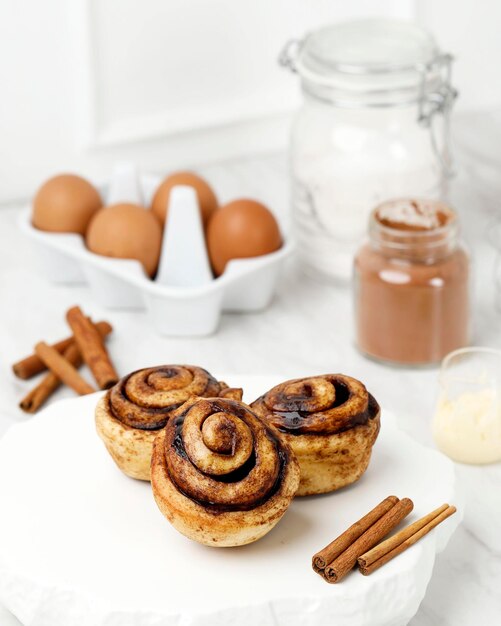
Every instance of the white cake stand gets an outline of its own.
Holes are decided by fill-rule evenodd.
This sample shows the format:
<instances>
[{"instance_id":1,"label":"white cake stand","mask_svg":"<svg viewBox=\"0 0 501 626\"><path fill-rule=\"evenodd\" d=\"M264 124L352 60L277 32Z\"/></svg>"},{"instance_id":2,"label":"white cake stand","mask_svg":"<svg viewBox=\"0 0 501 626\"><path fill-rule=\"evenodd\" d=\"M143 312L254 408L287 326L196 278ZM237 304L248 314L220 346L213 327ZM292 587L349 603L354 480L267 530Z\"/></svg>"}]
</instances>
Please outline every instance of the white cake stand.
<instances>
[{"instance_id":1,"label":"white cake stand","mask_svg":"<svg viewBox=\"0 0 501 626\"><path fill-rule=\"evenodd\" d=\"M217 626L224 625L259 626L335 624L339 626L400 626L407 623L417 610L431 576L436 553L442 550L460 521L460 512L432 531L422 541L367 578L354 571L339 585L329 585L311 570L311 556L389 494L412 497L416 507L407 521L414 520L445 502L458 504L453 464L438 452L422 447L396 428L394 419L383 411L382 428L368 471L358 483L335 494L297 499L275 529L259 542L241 548L221 549L203 547L181 536L160 514L152 497L149 484L128 479L118 471L94 431L93 410L99 394L56 403L29 422L14 426L0 442L0 601L23 623L32 626ZM278 381L268 378L230 377L231 383L244 387L249 402Z\"/></svg>"}]
</instances>

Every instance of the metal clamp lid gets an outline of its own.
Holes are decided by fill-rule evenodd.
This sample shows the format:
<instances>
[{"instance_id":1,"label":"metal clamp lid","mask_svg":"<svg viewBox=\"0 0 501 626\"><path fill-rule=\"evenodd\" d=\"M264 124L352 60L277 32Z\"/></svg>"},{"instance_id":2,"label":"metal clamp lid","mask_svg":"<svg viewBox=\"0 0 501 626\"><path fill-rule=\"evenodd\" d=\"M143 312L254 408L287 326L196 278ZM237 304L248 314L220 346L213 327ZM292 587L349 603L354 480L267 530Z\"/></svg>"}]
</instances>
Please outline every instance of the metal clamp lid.
<instances>
[{"instance_id":1,"label":"metal clamp lid","mask_svg":"<svg viewBox=\"0 0 501 626\"><path fill-rule=\"evenodd\" d=\"M297 69L296 62L299 51L304 40L293 38L288 40L282 49L279 55L278 60L279 64L283 67L289 69L294 73L297 73Z\"/></svg>"},{"instance_id":2,"label":"metal clamp lid","mask_svg":"<svg viewBox=\"0 0 501 626\"><path fill-rule=\"evenodd\" d=\"M450 115L452 107L458 95L457 90L451 85L453 56L445 53L439 53L431 61L425 64L417 64L405 66L393 65L385 70L389 73L405 70L417 72L419 76L415 101L418 105L417 122L424 127L430 129L430 139L434 153L446 177L451 177L454 173L451 154L450 127ZM295 73L301 73L300 66L298 59L305 39L292 38L287 41L279 54L278 61L281 66ZM376 73L381 74L386 72L381 67L376 70L368 68L364 71L363 67L346 66L341 64L336 66L335 70L344 73L361 75L365 74L370 75ZM441 117L443 125L442 147L440 144L435 122ZM337 101L333 100L334 106Z\"/></svg>"},{"instance_id":3,"label":"metal clamp lid","mask_svg":"<svg viewBox=\"0 0 501 626\"><path fill-rule=\"evenodd\" d=\"M420 68L422 76L418 104L418 121L421 125L430 129L430 138L434 152L442 167L445 177L451 177L454 173L451 151L450 128L450 116L453 105L458 95L458 91L451 85L453 56L449 54L441 54L428 64ZM443 146L440 150L437 138L437 134L434 124L437 114L441 114L443 121ZM438 74L442 77L437 85L432 90L430 77Z\"/></svg>"}]
</instances>

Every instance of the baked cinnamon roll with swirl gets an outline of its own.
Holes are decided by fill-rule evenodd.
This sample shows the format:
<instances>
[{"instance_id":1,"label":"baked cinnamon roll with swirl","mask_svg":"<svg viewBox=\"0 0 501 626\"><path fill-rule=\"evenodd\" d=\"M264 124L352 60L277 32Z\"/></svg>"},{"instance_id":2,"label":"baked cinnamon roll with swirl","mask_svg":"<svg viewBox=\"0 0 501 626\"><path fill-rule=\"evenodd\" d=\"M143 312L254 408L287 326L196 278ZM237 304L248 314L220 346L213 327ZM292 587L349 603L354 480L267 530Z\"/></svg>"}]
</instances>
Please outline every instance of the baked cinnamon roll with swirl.
<instances>
[{"instance_id":1,"label":"baked cinnamon roll with swirl","mask_svg":"<svg viewBox=\"0 0 501 626\"><path fill-rule=\"evenodd\" d=\"M299 484L299 465L289 445L272 429L264 423L242 402L219 398L192 398L177 410L155 440L151 468L151 478L154 497L160 510L179 532L202 544L219 547L241 546L257 540L270 531L284 514L294 496Z\"/></svg>"},{"instance_id":2,"label":"baked cinnamon roll with swirl","mask_svg":"<svg viewBox=\"0 0 501 626\"><path fill-rule=\"evenodd\" d=\"M278 430L291 446L299 462L301 473L301 482L296 495L309 495L330 492L350 484L359 479L367 468L370 460L372 448L380 429L380 406L359 380L340 374L327 374L320 376L291 380L276 386L252 403L251 407L259 417Z\"/></svg>"},{"instance_id":3,"label":"baked cinnamon roll with swirl","mask_svg":"<svg viewBox=\"0 0 501 626\"><path fill-rule=\"evenodd\" d=\"M138 370L123 378L103 396L97 405L95 415L97 431L117 466L127 475L133 478L149 481L151 457L154 439L159 430L163 428L174 411L192 396L218 396L242 399L242 389L230 389L224 382L219 382L203 368L189 365L167 365Z\"/></svg>"}]
</instances>

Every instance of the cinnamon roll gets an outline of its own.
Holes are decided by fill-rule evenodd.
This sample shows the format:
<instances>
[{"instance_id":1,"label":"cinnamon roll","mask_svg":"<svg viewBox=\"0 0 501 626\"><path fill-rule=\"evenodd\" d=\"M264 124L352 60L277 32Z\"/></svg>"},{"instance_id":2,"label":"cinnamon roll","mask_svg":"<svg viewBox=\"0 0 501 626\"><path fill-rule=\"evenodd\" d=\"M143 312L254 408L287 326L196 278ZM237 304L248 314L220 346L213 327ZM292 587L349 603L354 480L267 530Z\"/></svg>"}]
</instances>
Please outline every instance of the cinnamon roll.
<instances>
[{"instance_id":1,"label":"cinnamon roll","mask_svg":"<svg viewBox=\"0 0 501 626\"><path fill-rule=\"evenodd\" d=\"M223 382L219 382L203 368L189 365L167 365L138 370L123 378L102 397L98 403L95 415L97 431L117 466L127 475L133 478L150 481L150 465L153 443L157 432L165 426L173 412L192 396L220 396L241 399L243 390L230 388Z\"/></svg>"},{"instance_id":2,"label":"cinnamon roll","mask_svg":"<svg viewBox=\"0 0 501 626\"><path fill-rule=\"evenodd\" d=\"M151 476L153 493L159 509L178 531L188 537L205 545L223 547L244 545L257 540L270 531L284 514L294 496L299 484L299 465L289 445L272 429L258 419L248 406L238 401L222 398L192 398L174 412L165 429L156 436L152 457Z\"/></svg>"},{"instance_id":3,"label":"cinnamon roll","mask_svg":"<svg viewBox=\"0 0 501 626\"><path fill-rule=\"evenodd\" d=\"M320 376L291 380L276 386L252 403L251 407L258 416L281 433L293 450L299 462L301 473L301 480L297 495L306 495L330 492L350 484L359 479L368 467L372 449L380 428L380 409L378 403L361 382L351 377L339 374L328 374Z\"/></svg>"}]
</instances>

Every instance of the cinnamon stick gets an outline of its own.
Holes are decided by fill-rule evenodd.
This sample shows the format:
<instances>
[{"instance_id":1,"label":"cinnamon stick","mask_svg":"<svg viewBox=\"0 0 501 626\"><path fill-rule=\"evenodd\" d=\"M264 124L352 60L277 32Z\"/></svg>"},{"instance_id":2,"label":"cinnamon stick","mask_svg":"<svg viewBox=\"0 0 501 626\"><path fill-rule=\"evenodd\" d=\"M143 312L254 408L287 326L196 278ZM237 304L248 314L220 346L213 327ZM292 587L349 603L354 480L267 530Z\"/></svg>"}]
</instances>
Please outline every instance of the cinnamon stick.
<instances>
[{"instance_id":1,"label":"cinnamon stick","mask_svg":"<svg viewBox=\"0 0 501 626\"><path fill-rule=\"evenodd\" d=\"M35 353L15 363L12 367L14 374L21 379L28 379L38 374L47 369L44 363ZM74 337L72 336L55 343L51 346L63 355L68 346L74 343ZM102 337L104 337L113 331L111 325L105 321L101 321L95 324L95 325Z\"/></svg>"},{"instance_id":2,"label":"cinnamon stick","mask_svg":"<svg viewBox=\"0 0 501 626\"><path fill-rule=\"evenodd\" d=\"M69 324L72 330L77 344L84 360L91 371L100 389L107 389L114 385L118 380L118 376L111 362L110 358L99 333L91 322L82 312L80 308L76 306L68 310L66 317Z\"/></svg>"},{"instance_id":3,"label":"cinnamon stick","mask_svg":"<svg viewBox=\"0 0 501 626\"><path fill-rule=\"evenodd\" d=\"M390 496L386 498L368 513L352 525L338 537L312 557L312 566L315 571L319 573L343 552L371 526L396 504L400 500L395 496Z\"/></svg>"},{"instance_id":4,"label":"cinnamon stick","mask_svg":"<svg viewBox=\"0 0 501 626\"><path fill-rule=\"evenodd\" d=\"M445 503L443 506L403 529L390 538L359 557L358 561L360 572L364 575L369 575L383 565L388 562L414 544L439 524L450 516L456 512L456 508Z\"/></svg>"},{"instance_id":5,"label":"cinnamon stick","mask_svg":"<svg viewBox=\"0 0 501 626\"><path fill-rule=\"evenodd\" d=\"M326 567L324 571L324 576L328 583L336 583L341 581L344 577L355 565L359 557L373 547L404 519L413 509L413 503L409 498L404 498L397 503L371 526L343 552L328 565Z\"/></svg>"},{"instance_id":6,"label":"cinnamon stick","mask_svg":"<svg viewBox=\"0 0 501 626\"><path fill-rule=\"evenodd\" d=\"M40 383L29 392L21 401L19 405L22 410L28 413L35 413L58 388L63 382L50 370L43 378ZM74 342L70 342L63 353L64 358L75 367L79 367L82 363L82 359L78 348Z\"/></svg>"},{"instance_id":7,"label":"cinnamon stick","mask_svg":"<svg viewBox=\"0 0 501 626\"><path fill-rule=\"evenodd\" d=\"M39 342L35 347L35 352L45 364L61 381L81 395L92 393L96 390L83 379L74 366L62 355L55 349L43 342Z\"/></svg>"}]
</instances>

